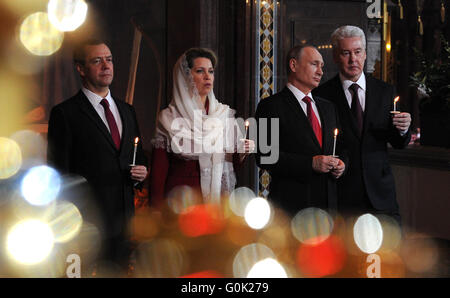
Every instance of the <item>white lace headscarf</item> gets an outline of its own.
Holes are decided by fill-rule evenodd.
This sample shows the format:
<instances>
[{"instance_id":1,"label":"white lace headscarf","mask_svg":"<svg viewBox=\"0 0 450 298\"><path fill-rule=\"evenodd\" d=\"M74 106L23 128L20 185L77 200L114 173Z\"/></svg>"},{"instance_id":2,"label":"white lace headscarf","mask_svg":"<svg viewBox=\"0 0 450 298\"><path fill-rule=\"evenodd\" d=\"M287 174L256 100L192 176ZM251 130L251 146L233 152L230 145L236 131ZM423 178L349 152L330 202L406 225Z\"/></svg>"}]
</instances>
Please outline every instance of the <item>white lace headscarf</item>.
<instances>
[{"instance_id":1,"label":"white lace headscarf","mask_svg":"<svg viewBox=\"0 0 450 298\"><path fill-rule=\"evenodd\" d=\"M242 136L234 117L234 111L227 105L218 102L212 89L207 96L209 101L209 109L207 115L191 73L185 54L183 54L175 65L173 73L173 97L168 107L160 112L155 137L153 144L163 141L166 146L167 150L179 154L186 159L198 159L200 167L201 189L204 199L209 203L219 203L221 194L231 192L234 188L236 181L232 163L224 158L226 154L235 152L237 142Z\"/></svg>"}]
</instances>

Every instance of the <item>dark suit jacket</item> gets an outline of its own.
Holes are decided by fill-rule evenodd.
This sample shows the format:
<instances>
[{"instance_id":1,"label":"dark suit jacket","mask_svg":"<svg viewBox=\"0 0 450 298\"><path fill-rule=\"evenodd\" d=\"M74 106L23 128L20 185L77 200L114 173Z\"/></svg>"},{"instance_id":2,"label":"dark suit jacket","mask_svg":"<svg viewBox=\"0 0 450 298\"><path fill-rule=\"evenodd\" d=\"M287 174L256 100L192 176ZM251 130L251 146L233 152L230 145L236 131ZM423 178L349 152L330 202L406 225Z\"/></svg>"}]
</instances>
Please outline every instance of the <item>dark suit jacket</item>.
<instances>
[{"instance_id":1,"label":"dark suit jacket","mask_svg":"<svg viewBox=\"0 0 450 298\"><path fill-rule=\"evenodd\" d=\"M334 138L333 137L334 129L340 127L334 104L318 97L314 97L321 121L323 140L323 150L319 145L308 119L294 95L286 86L281 92L262 100L258 105L255 116L258 122L258 150L256 156L257 163L260 168L268 170L271 176L269 198L290 214L294 214L307 207L316 207L326 209L336 209L337 199L335 179L329 174L319 174L312 170L312 157L318 155L332 155ZM272 150L279 150L279 160L273 164L264 164L261 158L270 154L264 154L264 150L261 146L261 142L265 142L262 134L268 135L269 143L276 142L270 133L273 128L270 124L272 118L279 119L279 130L275 130L271 133L279 133L279 144L272 144ZM268 130L264 129L261 118L268 118ZM338 143L337 154L341 155L341 147Z\"/></svg>"},{"instance_id":2,"label":"dark suit jacket","mask_svg":"<svg viewBox=\"0 0 450 298\"><path fill-rule=\"evenodd\" d=\"M378 210L390 211L398 211L395 189L394 178L388 160L387 145L388 141L394 148L404 148L410 141L410 130L403 137L393 125L390 113L393 108L393 99L395 95L394 87L383 82L366 75L366 98L362 137L357 132L356 123L345 96L339 76L337 76L313 90L313 94L327 99L335 103L339 112L339 116L344 132L344 143L349 155L349 162L346 175L338 182L339 202L339 209L343 210L350 209L368 197L373 207Z\"/></svg>"},{"instance_id":3,"label":"dark suit jacket","mask_svg":"<svg viewBox=\"0 0 450 298\"><path fill-rule=\"evenodd\" d=\"M105 237L111 237L123 234L126 223L134 213L134 203L133 182L130 177L129 171L133 156L135 137L140 137L137 121L133 107L119 100L115 100L122 122L121 148L117 150L108 129L82 91L80 90L75 96L53 107L50 114L48 134L48 150L47 155L49 164L65 174L74 174L84 177L87 181L93 193L93 198L89 199L75 196L75 204L79 207L84 219L101 225L99 228ZM139 141L137 153L136 164L148 166ZM97 210L98 214L94 214L93 210Z\"/></svg>"}]
</instances>

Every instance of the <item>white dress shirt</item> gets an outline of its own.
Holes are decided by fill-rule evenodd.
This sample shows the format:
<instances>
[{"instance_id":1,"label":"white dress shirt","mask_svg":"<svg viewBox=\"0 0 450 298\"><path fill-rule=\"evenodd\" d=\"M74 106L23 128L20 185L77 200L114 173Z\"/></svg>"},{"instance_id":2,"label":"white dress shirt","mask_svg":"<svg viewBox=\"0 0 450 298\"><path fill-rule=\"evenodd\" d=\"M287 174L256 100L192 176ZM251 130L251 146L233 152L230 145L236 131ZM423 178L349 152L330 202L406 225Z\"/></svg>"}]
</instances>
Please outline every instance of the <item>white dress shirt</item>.
<instances>
[{"instance_id":1,"label":"white dress shirt","mask_svg":"<svg viewBox=\"0 0 450 298\"><path fill-rule=\"evenodd\" d=\"M307 105L303 100L304 97L307 96L311 99L311 104L313 111L315 114L321 128L321 121L315 101L310 91L307 95L306 95L292 84L288 82L286 86L294 95L298 101L302 108L306 116L307 116Z\"/></svg>"},{"instance_id":2,"label":"white dress shirt","mask_svg":"<svg viewBox=\"0 0 450 298\"><path fill-rule=\"evenodd\" d=\"M102 97L83 87L82 86L82 91L86 96L100 117L107 127L108 131L110 131L109 125L106 118L105 111L103 107L100 103L103 98ZM120 115L117 107L114 100L111 96L109 89L106 97L105 97L109 104L109 107L113 115L117 125L119 132L121 138L122 136L122 123Z\"/></svg>"},{"instance_id":3,"label":"white dress shirt","mask_svg":"<svg viewBox=\"0 0 450 298\"><path fill-rule=\"evenodd\" d=\"M352 84L356 83L360 88L358 88L358 96L363 113L365 110L366 97L365 99L366 91L366 79L364 74L362 71L360 78L355 82L346 79L340 74L339 73L340 78L346 98L350 108L351 108L352 100L352 94L349 89L349 88Z\"/></svg>"}]
</instances>

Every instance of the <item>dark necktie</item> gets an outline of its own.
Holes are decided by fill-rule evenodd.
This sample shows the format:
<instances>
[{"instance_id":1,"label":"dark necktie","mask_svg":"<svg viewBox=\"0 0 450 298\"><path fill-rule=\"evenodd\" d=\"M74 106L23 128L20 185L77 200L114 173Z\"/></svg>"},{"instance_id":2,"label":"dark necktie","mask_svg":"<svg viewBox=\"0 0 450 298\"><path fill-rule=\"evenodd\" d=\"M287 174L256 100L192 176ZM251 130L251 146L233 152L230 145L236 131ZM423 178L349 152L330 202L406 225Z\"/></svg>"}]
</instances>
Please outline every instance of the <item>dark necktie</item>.
<instances>
[{"instance_id":1,"label":"dark necktie","mask_svg":"<svg viewBox=\"0 0 450 298\"><path fill-rule=\"evenodd\" d=\"M359 132L360 136L361 135L363 126L363 113L361 105L359 99L358 92L359 86L355 83L349 87L349 90L352 94L352 98L351 109L352 113L355 118Z\"/></svg>"},{"instance_id":2,"label":"dark necktie","mask_svg":"<svg viewBox=\"0 0 450 298\"><path fill-rule=\"evenodd\" d=\"M109 107L109 103L108 102L105 98L101 100L100 104L104 107L106 119L107 119L108 124L111 134L113 140L118 150L120 149L120 136L118 128L116 122L112 113Z\"/></svg>"},{"instance_id":3,"label":"dark necktie","mask_svg":"<svg viewBox=\"0 0 450 298\"><path fill-rule=\"evenodd\" d=\"M321 147L322 147L322 131L319 122L313 109L312 110L311 99L307 96L306 96L302 99L307 105L307 116L312 128Z\"/></svg>"}]
</instances>

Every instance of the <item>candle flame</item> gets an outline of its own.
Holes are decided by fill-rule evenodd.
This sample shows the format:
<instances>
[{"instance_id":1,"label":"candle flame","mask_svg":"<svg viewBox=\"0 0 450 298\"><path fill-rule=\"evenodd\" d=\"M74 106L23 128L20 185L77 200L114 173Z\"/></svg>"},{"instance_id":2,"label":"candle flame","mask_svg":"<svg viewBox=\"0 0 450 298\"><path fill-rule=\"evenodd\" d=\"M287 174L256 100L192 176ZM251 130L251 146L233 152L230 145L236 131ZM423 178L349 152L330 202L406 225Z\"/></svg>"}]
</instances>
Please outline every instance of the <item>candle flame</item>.
<instances>
[{"instance_id":1,"label":"candle flame","mask_svg":"<svg viewBox=\"0 0 450 298\"><path fill-rule=\"evenodd\" d=\"M337 136L339 131L338 131L337 127L334 131L334 136Z\"/></svg>"},{"instance_id":2,"label":"candle flame","mask_svg":"<svg viewBox=\"0 0 450 298\"><path fill-rule=\"evenodd\" d=\"M399 96L398 96L394 98L394 103L397 103L399 100Z\"/></svg>"},{"instance_id":3,"label":"candle flame","mask_svg":"<svg viewBox=\"0 0 450 298\"><path fill-rule=\"evenodd\" d=\"M249 125L249 121L247 119L245 122L245 127L248 127Z\"/></svg>"},{"instance_id":4,"label":"candle flame","mask_svg":"<svg viewBox=\"0 0 450 298\"><path fill-rule=\"evenodd\" d=\"M139 142L139 138L137 137L136 136L134 143L135 145Z\"/></svg>"}]
</instances>

